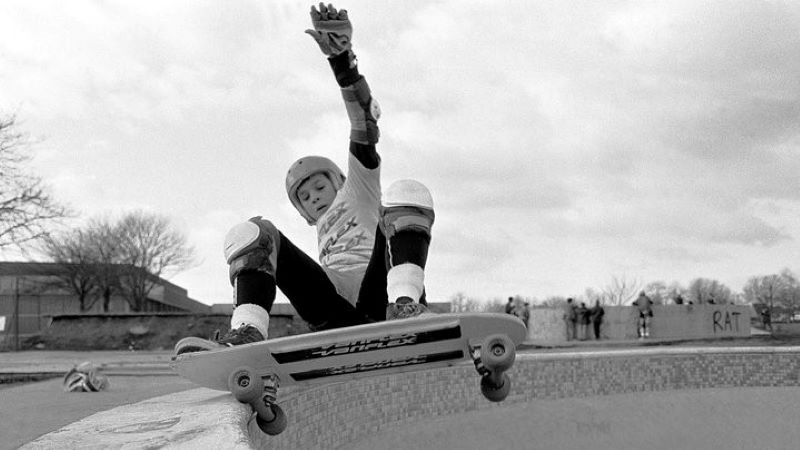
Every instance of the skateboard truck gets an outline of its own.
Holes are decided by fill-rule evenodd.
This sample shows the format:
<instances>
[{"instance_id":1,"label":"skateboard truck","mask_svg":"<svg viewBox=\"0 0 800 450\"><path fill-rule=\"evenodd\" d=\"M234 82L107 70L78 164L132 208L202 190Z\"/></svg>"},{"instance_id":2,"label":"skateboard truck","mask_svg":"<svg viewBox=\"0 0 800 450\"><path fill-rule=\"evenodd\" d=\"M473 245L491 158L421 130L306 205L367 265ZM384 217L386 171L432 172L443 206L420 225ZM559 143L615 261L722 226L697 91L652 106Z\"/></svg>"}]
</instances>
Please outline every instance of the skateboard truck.
<instances>
[{"instance_id":1,"label":"skateboard truck","mask_svg":"<svg viewBox=\"0 0 800 450\"><path fill-rule=\"evenodd\" d=\"M231 373L228 380L229 389L238 401L251 405L255 412L257 425L263 432L269 435L278 435L287 427L287 418L281 407L276 404L279 381L277 377L273 376L260 377L254 369L247 367L240 367Z\"/></svg>"},{"instance_id":2,"label":"skateboard truck","mask_svg":"<svg viewBox=\"0 0 800 450\"><path fill-rule=\"evenodd\" d=\"M513 342L507 335L496 334L488 336L478 345L470 345L470 354L477 371L481 376L480 386L482 394L489 400L493 402L501 402L510 394L511 380L505 372L513 366L515 359L515 346Z\"/></svg>"}]
</instances>

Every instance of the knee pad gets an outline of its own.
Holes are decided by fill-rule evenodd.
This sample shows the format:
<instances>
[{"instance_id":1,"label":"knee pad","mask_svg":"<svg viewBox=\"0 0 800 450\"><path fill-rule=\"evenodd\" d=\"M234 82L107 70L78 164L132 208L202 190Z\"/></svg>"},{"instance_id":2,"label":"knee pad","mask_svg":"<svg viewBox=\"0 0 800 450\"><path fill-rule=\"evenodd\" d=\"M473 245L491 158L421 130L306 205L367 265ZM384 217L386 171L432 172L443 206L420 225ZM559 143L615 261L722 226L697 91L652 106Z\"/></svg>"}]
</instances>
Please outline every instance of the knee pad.
<instances>
[{"instance_id":1,"label":"knee pad","mask_svg":"<svg viewBox=\"0 0 800 450\"><path fill-rule=\"evenodd\" d=\"M399 231L412 230L424 232L429 238L435 217L432 197L429 191L423 184L413 180L400 180L390 185L383 195L380 226L385 236L388 240Z\"/></svg>"},{"instance_id":2,"label":"knee pad","mask_svg":"<svg viewBox=\"0 0 800 450\"><path fill-rule=\"evenodd\" d=\"M226 234L224 251L226 260L229 265L230 280L232 284L239 273L246 270L252 270L266 273L274 278L277 265L277 256L279 249L280 235L276 227L269 221L258 216L235 226Z\"/></svg>"}]
</instances>

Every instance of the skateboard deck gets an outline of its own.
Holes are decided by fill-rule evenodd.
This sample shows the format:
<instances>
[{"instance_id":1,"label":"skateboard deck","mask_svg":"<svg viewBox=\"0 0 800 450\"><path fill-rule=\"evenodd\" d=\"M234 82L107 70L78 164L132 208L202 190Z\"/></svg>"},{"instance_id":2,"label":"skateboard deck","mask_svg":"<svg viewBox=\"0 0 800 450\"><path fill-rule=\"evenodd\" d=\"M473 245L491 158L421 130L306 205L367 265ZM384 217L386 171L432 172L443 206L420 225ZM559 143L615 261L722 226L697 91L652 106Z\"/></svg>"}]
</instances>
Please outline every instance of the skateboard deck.
<instances>
[{"instance_id":1,"label":"skateboard deck","mask_svg":"<svg viewBox=\"0 0 800 450\"><path fill-rule=\"evenodd\" d=\"M509 393L510 381L505 373L513 364L516 346L524 340L527 332L521 320L508 314L484 313L450 313L424 315L408 319L395 320L272 339L260 342L178 355L172 358L171 366L181 376L203 387L232 392L238 400L253 405L260 418L283 414L277 404L277 388L292 385L316 385L388 374L410 372L450 366L472 359L481 377L481 389L486 397L493 401L501 401ZM270 434L278 434L285 426L285 416L284 423L271 432L260 422L261 429ZM273 410L264 410L265 404Z\"/></svg>"},{"instance_id":2,"label":"skateboard deck","mask_svg":"<svg viewBox=\"0 0 800 450\"><path fill-rule=\"evenodd\" d=\"M525 339L526 329L520 320L510 315L485 313L450 313L446 314L433 314L415 318L389 321L266 340L261 342L203 352L187 353L173 357L172 367L181 376L201 386L217 390L229 391L228 378L232 370L240 366L248 366L260 374L277 376L281 386L321 384L382 374L413 371L453 365L470 357L470 344L477 344L488 335L505 334L517 345Z\"/></svg>"}]
</instances>

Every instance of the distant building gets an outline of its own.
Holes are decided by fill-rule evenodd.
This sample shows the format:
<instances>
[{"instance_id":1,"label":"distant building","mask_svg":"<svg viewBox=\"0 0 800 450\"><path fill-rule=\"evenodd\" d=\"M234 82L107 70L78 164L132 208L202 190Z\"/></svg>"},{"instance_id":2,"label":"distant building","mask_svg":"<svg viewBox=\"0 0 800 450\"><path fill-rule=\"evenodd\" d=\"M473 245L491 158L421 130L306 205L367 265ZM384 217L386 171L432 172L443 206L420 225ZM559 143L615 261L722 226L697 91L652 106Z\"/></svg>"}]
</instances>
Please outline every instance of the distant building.
<instances>
[{"instance_id":1,"label":"distant building","mask_svg":"<svg viewBox=\"0 0 800 450\"><path fill-rule=\"evenodd\" d=\"M68 269L65 265L56 263L16 262L0 262L0 328L0 332L7 332L19 322L19 334L23 335L36 333L49 324L49 316L81 313L92 314L103 313L102 299L96 300L86 311L81 311L77 295L65 287L58 281ZM211 313L210 307L189 297L187 290L158 277L152 276L154 287L150 292L141 312L178 313ZM132 312L129 303L117 293L111 297L108 307L108 313L121 314Z\"/></svg>"},{"instance_id":2,"label":"distant building","mask_svg":"<svg viewBox=\"0 0 800 450\"><path fill-rule=\"evenodd\" d=\"M211 312L214 314L223 314L232 315L233 310L233 306L232 302L228 302L230 303L214 304L211 305Z\"/></svg>"}]
</instances>

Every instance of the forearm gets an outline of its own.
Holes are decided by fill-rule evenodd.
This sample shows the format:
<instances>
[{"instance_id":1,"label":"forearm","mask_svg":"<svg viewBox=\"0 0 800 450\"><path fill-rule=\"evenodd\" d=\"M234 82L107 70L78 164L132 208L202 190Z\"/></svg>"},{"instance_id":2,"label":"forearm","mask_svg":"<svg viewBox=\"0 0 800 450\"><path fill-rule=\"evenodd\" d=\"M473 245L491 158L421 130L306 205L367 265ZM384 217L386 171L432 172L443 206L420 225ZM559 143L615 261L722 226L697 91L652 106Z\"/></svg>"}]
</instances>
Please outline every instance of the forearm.
<instances>
[{"instance_id":1,"label":"forearm","mask_svg":"<svg viewBox=\"0 0 800 450\"><path fill-rule=\"evenodd\" d=\"M381 162L375 146L379 138L379 130L377 124L379 110L372 96L365 78L359 74L354 55L350 50L334 56L328 59L338 84L342 91L351 125L350 144L349 150L359 161L365 167L369 169L377 168Z\"/></svg>"},{"instance_id":2,"label":"forearm","mask_svg":"<svg viewBox=\"0 0 800 450\"><path fill-rule=\"evenodd\" d=\"M355 56L351 51L347 51L340 54L329 57L328 61L341 89L352 85L364 77L359 74L357 66L355 62Z\"/></svg>"},{"instance_id":3,"label":"forearm","mask_svg":"<svg viewBox=\"0 0 800 450\"><path fill-rule=\"evenodd\" d=\"M351 141L350 144L349 150L364 167L371 170L379 167L380 163L380 157L376 150L375 145L366 145Z\"/></svg>"}]
</instances>

